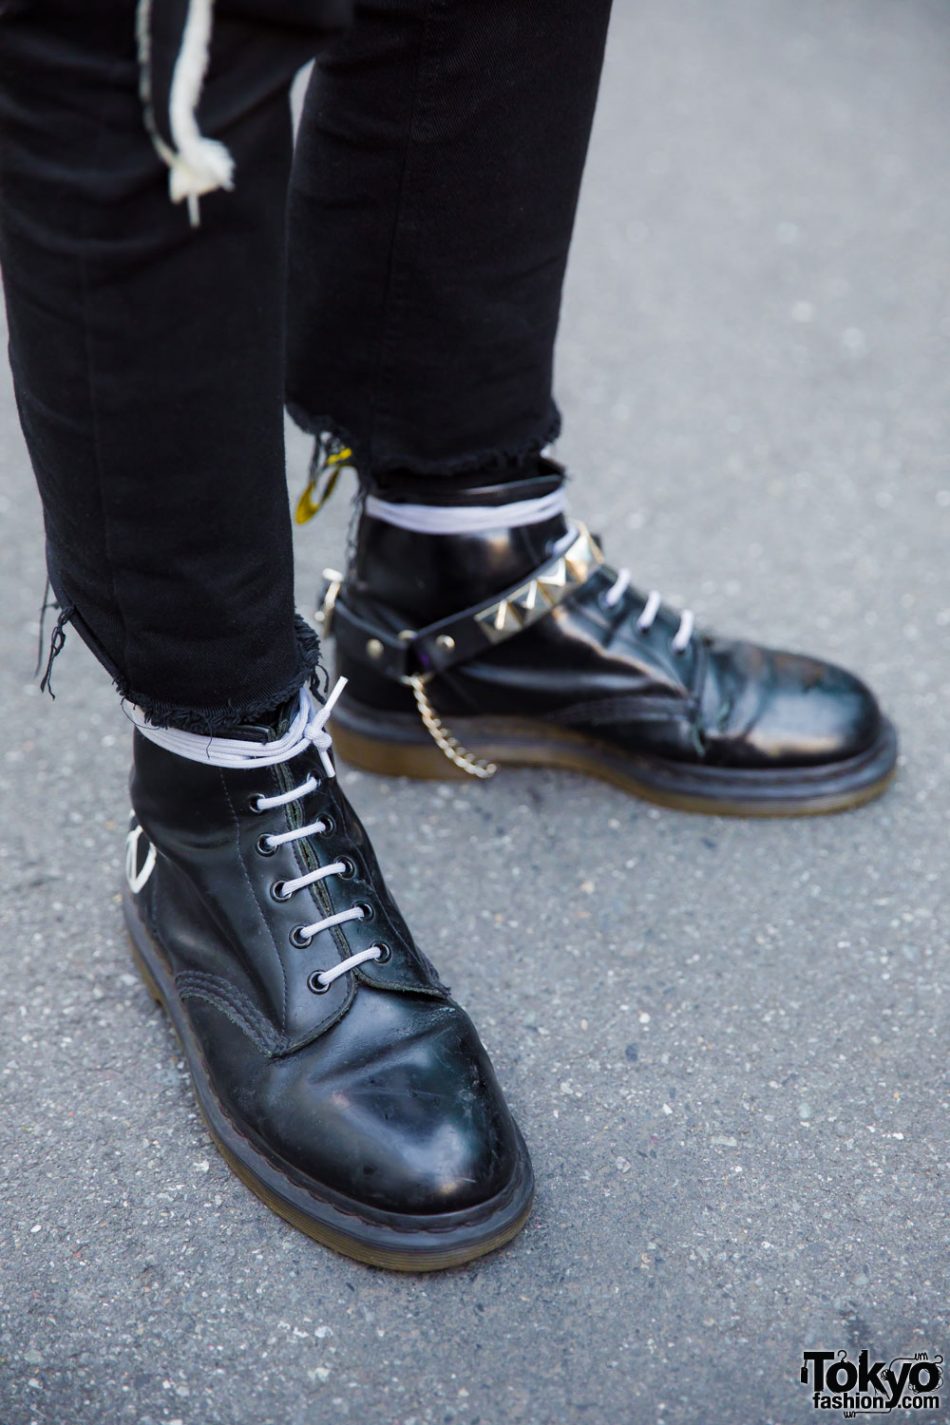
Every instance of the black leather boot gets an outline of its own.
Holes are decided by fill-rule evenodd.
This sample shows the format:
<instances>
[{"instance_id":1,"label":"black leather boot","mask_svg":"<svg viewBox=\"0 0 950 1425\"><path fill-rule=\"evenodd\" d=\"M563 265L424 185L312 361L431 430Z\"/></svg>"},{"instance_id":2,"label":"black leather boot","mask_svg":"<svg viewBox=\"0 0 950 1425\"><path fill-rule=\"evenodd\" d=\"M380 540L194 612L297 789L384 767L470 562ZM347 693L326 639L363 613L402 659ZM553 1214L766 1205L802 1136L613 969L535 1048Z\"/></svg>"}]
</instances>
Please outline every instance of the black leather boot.
<instances>
[{"instance_id":1,"label":"black leather boot","mask_svg":"<svg viewBox=\"0 0 950 1425\"><path fill-rule=\"evenodd\" d=\"M183 1047L211 1135L236 1174L275 1211L320 1242L367 1263L415 1272L452 1266L482 1255L514 1237L529 1213L533 1188L529 1157L474 1028L417 947L384 882L366 834L334 777L324 714L305 692L277 726L240 729L223 766L193 759L195 737L184 755L135 731L125 910L136 962L155 998L167 1009Z\"/></svg>"},{"instance_id":2,"label":"black leather boot","mask_svg":"<svg viewBox=\"0 0 950 1425\"><path fill-rule=\"evenodd\" d=\"M330 580L323 601L325 623L336 639L338 669L350 683L332 724L341 756L367 770L420 777L485 776L502 763L548 765L589 773L658 803L688 810L741 815L804 814L844 810L881 793L896 767L897 737L868 688L847 671L821 661L695 632L691 619L638 592L605 561L596 538L560 513L522 527L506 528L504 502L556 490L561 469L553 464L522 487L488 485L455 493L456 502L498 507L498 526L464 534L419 534L363 511L357 531L355 557L344 581Z\"/></svg>"}]
</instances>

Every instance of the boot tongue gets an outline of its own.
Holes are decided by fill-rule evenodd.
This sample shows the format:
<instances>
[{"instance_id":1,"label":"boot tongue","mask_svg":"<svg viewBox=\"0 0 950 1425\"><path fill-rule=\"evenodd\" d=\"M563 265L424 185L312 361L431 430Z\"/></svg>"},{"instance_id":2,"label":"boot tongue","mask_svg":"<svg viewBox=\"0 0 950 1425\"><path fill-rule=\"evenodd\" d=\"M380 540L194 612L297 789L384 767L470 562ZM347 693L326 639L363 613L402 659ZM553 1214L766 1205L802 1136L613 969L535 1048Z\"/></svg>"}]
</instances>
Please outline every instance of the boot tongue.
<instances>
[{"instance_id":1,"label":"boot tongue","mask_svg":"<svg viewBox=\"0 0 950 1425\"><path fill-rule=\"evenodd\" d=\"M287 732L299 709L299 696L297 692L273 711L264 715L258 720L240 724L219 735L227 738L264 744L277 740Z\"/></svg>"}]
</instances>

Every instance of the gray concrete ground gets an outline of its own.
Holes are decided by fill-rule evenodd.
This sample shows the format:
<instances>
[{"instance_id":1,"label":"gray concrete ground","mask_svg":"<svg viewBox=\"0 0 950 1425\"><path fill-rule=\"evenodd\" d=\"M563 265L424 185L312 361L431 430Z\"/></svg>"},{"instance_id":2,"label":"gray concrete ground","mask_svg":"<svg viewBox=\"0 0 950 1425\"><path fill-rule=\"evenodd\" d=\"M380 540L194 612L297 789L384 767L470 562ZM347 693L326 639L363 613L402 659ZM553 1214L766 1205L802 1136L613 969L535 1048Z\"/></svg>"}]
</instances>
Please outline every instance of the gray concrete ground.
<instances>
[{"instance_id":1,"label":"gray concrete ground","mask_svg":"<svg viewBox=\"0 0 950 1425\"><path fill-rule=\"evenodd\" d=\"M107 682L74 637L58 665L55 707L30 682L42 569L39 511L6 383L0 416L3 533L2 700L3 1218L2 1425L292 1425L341 1419L373 1425L544 1423L797 1425L816 1415L798 1376L804 1347L868 1349L879 1357L945 1348L948 1271L940 1166L946 1143L946 964L950 661L950 189L950 9L938 0L620 0L571 271L558 373L578 507L640 580L693 603L706 623L817 651L856 666L873 682L903 731L904 762L894 791L872 809L811 823L744 823L667 814L570 775L507 772L489 785L431 787L344 774L417 933L480 1024L533 1149L540 1189L535 1216L516 1245L471 1269L425 1280L389 1277L329 1255L276 1219L231 1177L207 1140L167 1026L130 970L118 909L128 736ZM341 542L343 506L299 537L301 601ZM290 480L298 488L307 451L291 439Z\"/></svg>"}]
</instances>

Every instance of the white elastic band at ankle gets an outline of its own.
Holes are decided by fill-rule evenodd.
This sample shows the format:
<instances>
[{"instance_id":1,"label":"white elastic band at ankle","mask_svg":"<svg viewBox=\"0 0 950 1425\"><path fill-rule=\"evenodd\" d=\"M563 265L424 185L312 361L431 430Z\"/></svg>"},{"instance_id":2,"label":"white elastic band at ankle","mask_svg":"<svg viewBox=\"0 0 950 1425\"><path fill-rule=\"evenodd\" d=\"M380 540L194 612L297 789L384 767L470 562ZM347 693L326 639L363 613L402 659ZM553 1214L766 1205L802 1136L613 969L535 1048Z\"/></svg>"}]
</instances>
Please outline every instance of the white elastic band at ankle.
<instances>
[{"instance_id":1,"label":"white elastic band at ankle","mask_svg":"<svg viewBox=\"0 0 950 1425\"><path fill-rule=\"evenodd\" d=\"M332 740L325 727L334 706L347 683L346 677L340 677L323 706L318 705L307 687L300 688L298 710L287 732L280 738L264 743L191 733L180 729L154 727L140 708L123 699L123 710L143 736L164 749L187 759L223 768L245 768L275 765L292 759L312 745L318 749L327 777L336 776L329 756Z\"/></svg>"},{"instance_id":2,"label":"white elastic band at ankle","mask_svg":"<svg viewBox=\"0 0 950 1425\"><path fill-rule=\"evenodd\" d=\"M365 497L365 514L404 530L432 535L446 535L484 532L536 524L564 513L566 508L566 490L562 487L547 495L497 506L449 506L391 503L372 495Z\"/></svg>"},{"instance_id":3,"label":"white elastic band at ankle","mask_svg":"<svg viewBox=\"0 0 950 1425\"><path fill-rule=\"evenodd\" d=\"M214 0L189 0L178 54L173 68L168 96L168 126L174 147L169 146L162 137L156 120L152 73L151 33L153 0L137 0L136 23L141 97L144 105L146 125L156 151L169 168L169 193L173 202L187 201L191 225L199 225L199 197L219 189L230 190L233 186L234 162L231 154L223 143L205 136L198 130L197 113L210 55Z\"/></svg>"}]
</instances>

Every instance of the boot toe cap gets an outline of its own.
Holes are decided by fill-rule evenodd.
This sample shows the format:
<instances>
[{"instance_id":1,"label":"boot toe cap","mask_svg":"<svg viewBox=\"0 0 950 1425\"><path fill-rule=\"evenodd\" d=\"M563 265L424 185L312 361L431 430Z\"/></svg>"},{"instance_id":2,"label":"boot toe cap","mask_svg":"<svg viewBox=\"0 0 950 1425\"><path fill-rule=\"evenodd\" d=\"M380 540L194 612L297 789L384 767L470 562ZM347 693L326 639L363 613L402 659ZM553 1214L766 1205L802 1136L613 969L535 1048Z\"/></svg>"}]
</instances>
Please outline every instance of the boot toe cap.
<instances>
[{"instance_id":1,"label":"boot toe cap","mask_svg":"<svg viewBox=\"0 0 950 1425\"><path fill-rule=\"evenodd\" d=\"M502 1193L513 1179L520 1160L519 1137L486 1054L468 1017L455 1005L384 994L362 987L345 1019L328 1038L297 1054L276 1077L271 1076L266 1098L257 1116L262 1130L284 1160L319 1184L374 1209L405 1214L444 1214L476 1208Z\"/></svg>"},{"instance_id":2,"label":"boot toe cap","mask_svg":"<svg viewBox=\"0 0 950 1425\"><path fill-rule=\"evenodd\" d=\"M773 688L751 733L751 739L771 761L812 765L842 761L859 755L873 745L881 733L883 718L874 694L859 678L838 666L795 655L777 654L774 658L777 670Z\"/></svg>"},{"instance_id":3,"label":"boot toe cap","mask_svg":"<svg viewBox=\"0 0 950 1425\"><path fill-rule=\"evenodd\" d=\"M733 691L727 725L711 735L710 744L718 760L738 766L782 768L820 766L844 762L868 752L881 737L885 722L875 695L858 677L841 667L806 656L758 648L753 645L734 645L728 650L730 683Z\"/></svg>"}]
</instances>

